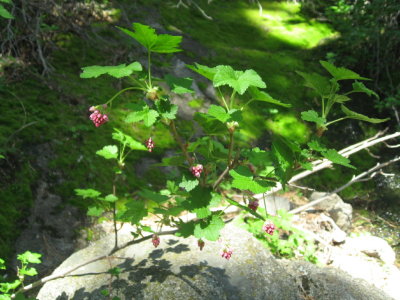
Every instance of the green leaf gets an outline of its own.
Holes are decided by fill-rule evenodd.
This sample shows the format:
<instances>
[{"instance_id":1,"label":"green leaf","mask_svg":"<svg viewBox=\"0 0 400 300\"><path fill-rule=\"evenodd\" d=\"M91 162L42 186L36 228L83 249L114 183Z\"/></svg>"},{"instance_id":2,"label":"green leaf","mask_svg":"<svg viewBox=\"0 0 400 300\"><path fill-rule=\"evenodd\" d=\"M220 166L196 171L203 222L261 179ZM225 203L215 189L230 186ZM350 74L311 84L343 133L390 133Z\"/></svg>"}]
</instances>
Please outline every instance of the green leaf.
<instances>
[{"instance_id":1,"label":"green leaf","mask_svg":"<svg viewBox=\"0 0 400 300\"><path fill-rule=\"evenodd\" d=\"M145 209L145 205L144 201L137 201L133 200L128 202L125 206L126 206L126 210L121 217L123 220L127 220L131 222L133 225L138 224L143 218L147 216L148 212L146 208Z\"/></svg>"},{"instance_id":2,"label":"green leaf","mask_svg":"<svg viewBox=\"0 0 400 300\"><path fill-rule=\"evenodd\" d=\"M15 289L21 284L21 282L20 280L16 280L12 282L10 282L0 283L0 291L6 293ZM12 299L10 298L4 298L7 299Z\"/></svg>"},{"instance_id":3,"label":"green leaf","mask_svg":"<svg viewBox=\"0 0 400 300\"><path fill-rule=\"evenodd\" d=\"M112 194L107 195L104 199L100 199L105 201L107 202L111 202L112 203L117 201L118 199L118 197Z\"/></svg>"},{"instance_id":4,"label":"green leaf","mask_svg":"<svg viewBox=\"0 0 400 300\"><path fill-rule=\"evenodd\" d=\"M266 88L266 85L259 75L255 71L251 69L244 72L242 71L236 71L230 66L221 65L216 67L217 71L213 79L213 83L216 88L223 85L227 85L234 89L238 93L241 95L251 86L262 88Z\"/></svg>"},{"instance_id":5,"label":"green leaf","mask_svg":"<svg viewBox=\"0 0 400 300\"><path fill-rule=\"evenodd\" d=\"M313 140L309 142L306 144L310 147L309 148L315 151L322 152L322 151L326 151L327 149L326 147L317 140Z\"/></svg>"},{"instance_id":6,"label":"green leaf","mask_svg":"<svg viewBox=\"0 0 400 300\"><path fill-rule=\"evenodd\" d=\"M7 3L8 4L12 4L12 1L10 0L0 0L0 2Z\"/></svg>"},{"instance_id":7,"label":"green leaf","mask_svg":"<svg viewBox=\"0 0 400 300\"><path fill-rule=\"evenodd\" d=\"M285 107L289 107L293 106L291 104L287 104L273 98L267 93L263 91L260 91L258 88L254 87L250 87L249 89L250 95L251 93L252 100L257 101L267 102L272 104L279 105Z\"/></svg>"},{"instance_id":8,"label":"green leaf","mask_svg":"<svg viewBox=\"0 0 400 300\"><path fill-rule=\"evenodd\" d=\"M130 149L135 150L139 150L148 151L144 144L137 141L130 136L125 134L121 131L115 128L114 127L114 131L112 134L112 138L120 142L124 145L129 147Z\"/></svg>"},{"instance_id":9,"label":"green leaf","mask_svg":"<svg viewBox=\"0 0 400 300\"><path fill-rule=\"evenodd\" d=\"M225 225L224 221L220 217L216 215L211 215L213 216L206 221L201 222L195 225L194 232L195 237L199 239L204 238L210 241L216 241L218 240L220 235L220 231Z\"/></svg>"},{"instance_id":10,"label":"green leaf","mask_svg":"<svg viewBox=\"0 0 400 300\"><path fill-rule=\"evenodd\" d=\"M76 189L74 190L77 196L80 196L84 198L84 199L89 198L96 198L101 195L101 192L98 191L93 189Z\"/></svg>"},{"instance_id":11,"label":"green leaf","mask_svg":"<svg viewBox=\"0 0 400 300\"><path fill-rule=\"evenodd\" d=\"M314 89L321 97L326 96L330 94L331 87L328 78L327 78L316 73L305 73L298 71L296 71L296 73L303 77L305 81L305 86Z\"/></svg>"},{"instance_id":12,"label":"green leaf","mask_svg":"<svg viewBox=\"0 0 400 300\"><path fill-rule=\"evenodd\" d=\"M145 199L148 199L153 201L159 204L163 203L169 200L169 197L160 194L152 191L151 190L143 189L143 190L139 192L139 195Z\"/></svg>"},{"instance_id":13,"label":"green leaf","mask_svg":"<svg viewBox=\"0 0 400 300\"><path fill-rule=\"evenodd\" d=\"M312 171L313 170L313 166L312 163L308 162L306 162L302 161L304 162L299 162L299 163L303 169L304 168L306 170Z\"/></svg>"},{"instance_id":14,"label":"green leaf","mask_svg":"<svg viewBox=\"0 0 400 300\"><path fill-rule=\"evenodd\" d=\"M148 127L152 126L156 121L159 114L156 110L151 109L147 109L149 110L144 114L143 122L144 120L144 125Z\"/></svg>"},{"instance_id":15,"label":"green leaf","mask_svg":"<svg viewBox=\"0 0 400 300\"><path fill-rule=\"evenodd\" d=\"M140 63L138 62L134 62L128 65L124 64L123 64L116 66L100 66L94 65L96 66L83 67L82 69L83 71L80 75L81 78L96 78L100 76L100 75L107 74L116 78L120 78L124 77L129 76L134 72L137 72L142 71L142 67Z\"/></svg>"},{"instance_id":16,"label":"green leaf","mask_svg":"<svg viewBox=\"0 0 400 300\"><path fill-rule=\"evenodd\" d=\"M351 100L351 98L349 98L349 97L345 95L335 94L332 101L333 103L338 102L336 103L341 103Z\"/></svg>"},{"instance_id":17,"label":"green leaf","mask_svg":"<svg viewBox=\"0 0 400 300\"><path fill-rule=\"evenodd\" d=\"M350 160L347 158L338 153L336 150L332 149L328 149L327 151L323 151L321 154L326 158L334 163L338 164L351 168L356 169L355 167L350 164Z\"/></svg>"},{"instance_id":18,"label":"green leaf","mask_svg":"<svg viewBox=\"0 0 400 300\"><path fill-rule=\"evenodd\" d=\"M125 122L130 123L130 122L134 122L143 121L145 125L145 126L149 127L153 125L156 121L159 114L156 110L151 109L147 106L144 106L143 109L144 110L132 112L126 117Z\"/></svg>"},{"instance_id":19,"label":"green leaf","mask_svg":"<svg viewBox=\"0 0 400 300\"><path fill-rule=\"evenodd\" d=\"M291 144L287 142L287 140L280 136L274 136L273 141L271 152L273 161L275 166L275 173L278 177L283 186L292 176L293 168L295 157L293 152L293 148Z\"/></svg>"},{"instance_id":20,"label":"green leaf","mask_svg":"<svg viewBox=\"0 0 400 300\"><path fill-rule=\"evenodd\" d=\"M190 195L186 200L182 202L182 206L188 210L193 212L196 213L198 218L202 218L211 214L211 212L208 207L212 199L211 189L205 188L206 187L197 186L197 187L190 191Z\"/></svg>"},{"instance_id":21,"label":"green leaf","mask_svg":"<svg viewBox=\"0 0 400 300\"><path fill-rule=\"evenodd\" d=\"M27 251L22 254L17 255L17 259L21 261L25 265L29 263L37 264L41 263L40 257L42 256L41 254L37 253L33 253L29 251Z\"/></svg>"},{"instance_id":22,"label":"green leaf","mask_svg":"<svg viewBox=\"0 0 400 300\"><path fill-rule=\"evenodd\" d=\"M215 117L218 120L223 123L227 122L231 117L229 113L227 113L225 109L223 107L215 105L210 105L208 112L208 115Z\"/></svg>"},{"instance_id":23,"label":"green leaf","mask_svg":"<svg viewBox=\"0 0 400 300\"><path fill-rule=\"evenodd\" d=\"M135 32L117 26L121 31L133 38L143 46L152 52L165 53L169 53L178 52L182 50L178 48L182 40L182 36L174 36L165 34L157 35L154 29L148 26L137 23L133 23L132 26Z\"/></svg>"},{"instance_id":24,"label":"green leaf","mask_svg":"<svg viewBox=\"0 0 400 300\"><path fill-rule=\"evenodd\" d=\"M14 19L13 15L11 15L11 14L4 6L0 4L0 16L7 19Z\"/></svg>"},{"instance_id":25,"label":"green leaf","mask_svg":"<svg viewBox=\"0 0 400 300\"><path fill-rule=\"evenodd\" d=\"M379 99L379 95L372 90L367 88L362 82L359 82L357 81L352 84L353 90L349 93L360 92L365 93L370 96L374 96L378 99Z\"/></svg>"},{"instance_id":26,"label":"green leaf","mask_svg":"<svg viewBox=\"0 0 400 300\"><path fill-rule=\"evenodd\" d=\"M388 121L391 118L381 119L375 118L371 118L361 114L352 111L343 105L341 105L341 108L344 113L350 118L368 122L376 124L376 123L380 123Z\"/></svg>"},{"instance_id":27,"label":"green leaf","mask_svg":"<svg viewBox=\"0 0 400 300\"><path fill-rule=\"evenodd\" d=\"M191 87L193 80L194 79L188 78L181 78L175 77L169 74L165 76L165 80L173 93L180 94L190 93L194 93L193 89Z\"/></svg>"},{"instance_id":28,"label":"green leaf","mask_svg":"<svg viewBox=\"0 0 400 300\"><path fill-rule=\"evenodd\" d=\"M191 179L186 179L186 178L184 175L181 182L179 185L179 187L183 188L188 192L189 192L195 188L197 185L198 187L199 181L197 179L189 180Z\"/></svg>"},{"instance_id":29,"label":"green leaf","mask_svg":"<svg viewBox=\"0 0 400 300\"><path fill-rule=\"evenodd\" d=\"M251 163L256 166L263 166L272 165L272 162L271 157L269 152L262 150L261 150L257 147L250 150L251 149L244 149L242 152L245 157L249 159L250 163Z\"/></svg>"},{"instance_id":30,"label":"green leaf","mask_svg":"<svg viewBox=\"0 0 400 300\"><path fill-rule=\"evenodd\" d=\"M243 166L240 166L237 168L229 171L229 173L233 178L232 187L237 188L241 190L248 190L254 193L263 193L271 189L274 184L270 182L258 180L253 179L253 175L249 169Z\"/></svg>"},{"instance_id":31,"label":"green leaf","mask_svg":"<svg viewBox=\"0 0 400 300\"><path fill-rule=\"evenodd\" d=\"M226 125L223 124L219 121L215 119L216 118L208 115L209 114L200 113L196 112L194 116L194 120L199 123L199 124L203 129L205 133L211 135L222 134L226 134L227 130Z\"/></svg>"},{"instance_id":32,"label":"green leaf","mask_svg":"<svg viewBox=\"0 0 400 300\"><path fill-rule=\"evenodd\" d=\"M358 74L348 69L340 67L337 67L330 63L326 61L320 61L320 63L337 81L342 80L350 79L361 80L370 80L370 79L362 77Z\"/></svg>"},{"instance_id":33,"label":"green leaf","mask_svg":"<svg viewBox=\"0 0 400 300\"><path fill-rule=\"evenodd\" d=\"M19 270L19 272L21 275L34 276L38 274L35 268L23 268Z\"/></svg>"},{"instance_id":34,"label":"green leaf","mask_svg":"<svg viewBox=\"0 0 400 300\"><path fill-rule=\"evenodd\" d=\"M185 210L183 207L169 207L168 209L156 208L154 208L154 213L157 214L162 214L166 216L177 216Z\"/></svg>"},{"instance_id":35,"label":"green leaf","mask_svg":"<svg viewBox=\"0 0 400 300\"><path fill-rule=\"evenodd\" d=\"M6 269L5 262L4 260L0 258L0 270L5 270Z\"/></svg>"},{"instance_id":36,"label":"green leaf","mask_svg":"<svg viewBox=\"0 0 400 300\"><path fill-rule=\"evenodd\" d=\"M306 121L313 122L320 126L322 126L326 123L326 119L322 117L319 117L318 113L317 112L313 110L308 110L310 111L305 111L301 113L301 118Z\"/></svg>"},{"instance_id":37,"label":"green leaf","mask_svg":"<svg viewBox=\"0 0 400 300\"><path fill-rule=\"evenodd\" d=\"M159 99L161 100L156 100L155 103L156 106L159 114L163 117L167 119L176 119L176 115L178 111L178 106L174 104L172 104L169 100L165 99Z\"/></svg>"},{"instance_id":38,"label":"green leaf","mask_svg":"<svg viewBox=\"0 0 400 300\"><path fill-rule=\"evenodd\" d=\"M193 221L189 221L191 222L181 222L177 224L178 229L175 235L181 237L186 238L194 234L195 222Z\"/></svg>"},{"instance_id":39,"label":"green leaf","mask_svg":"<svg viewBox=\"0 0 400 300\"><path fill-rule=\"evenodd\" d=\"M92 206L88 208L87 215L89 216L96 217L100 217L104 211L104 209L96 206Z\"/></svg>"},{"instance_id":40,"label":"green leaf","mask_svg":"<svg viewBox=\"0 0 400 300\"><path fill-rule=\"evenodd\" d=\"M96 154L105 158L106 159L117 159L118 155L118 147L114 145L108 145L106 146L105 146L100 150L97 151Z\"/></svg>"},{"instance_id":41,"label":"green leaf","mask_svg":"<svg viewBox=\"0 0 400 300\"><path fill-rule=\"evenodd\" d=\"M188 68L199 74L212 81L213 81L214 77L218 70L217 71L217 67L213 67L213 68L198 64L199 63L195 63L195 66L191 65L186 65Z\"/></svg>"},{"instance_id":42,"label":"green leaf","mask_svg":"<svg viewBox=\"0 0 400 300\"><path fill-rule=\"evenodd\" d=\"M5 159L5 156L0 154L0 159Z\"/></svg>"}]
</instances>

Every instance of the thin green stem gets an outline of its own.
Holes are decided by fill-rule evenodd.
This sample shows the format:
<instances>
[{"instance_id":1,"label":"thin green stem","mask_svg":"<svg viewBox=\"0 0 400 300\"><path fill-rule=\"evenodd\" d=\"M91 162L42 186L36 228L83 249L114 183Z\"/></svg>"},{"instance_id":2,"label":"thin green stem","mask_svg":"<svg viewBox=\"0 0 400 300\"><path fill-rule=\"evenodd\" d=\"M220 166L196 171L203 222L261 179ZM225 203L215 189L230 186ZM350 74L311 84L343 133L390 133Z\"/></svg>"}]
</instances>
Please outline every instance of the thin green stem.
<instances>
[{"instance_id":1,"label":"thin green stem","mask_svg":"<svg viewBox=\"0 0 400 300\"><path fill-rule=\"evenodd\" d=\"M334 123L344 120L350 118L348 117L343 117L332 121L325 124L325 128L326 127Z\"/></svg>"},{"instance_id":2,"label":"thin green stem","mask_svg":"<svg viewBox=\"0 0 400 300\"><path fill-rule=\"evenodd\" d=\"M324 97L321 98L322 102L322 117L325 118L325 104Z\"/></svg>"},{"instance_id":3,"label":"thin green stem","mask_svg":"<svg viewBox=\"0 0 400 300\"><path fill-rule=\"evenodd\" d=\"M266 204L265 193L263 193L263 199L265 211L266 217L268 219L267 207Z\"/></svg>"},{"instance_id":4,"label":"thin green stem","mask_svg":"<svg viewBox=\"0 0 400 300\"><path fill-rule=\"evenodd\" d=\"M149 89L152 89L152 85L151 72L151 53L152 52L148 51L148 75Z\"/></svg>"},{"instance_id":5,"label":"thin green stem","mask_svg":"<svg viewBox=\"0 0 400 300\"><path fill-rule=\"evenodd\" d=\"M230 97L230 109L232 109L233 108L234 100L236 92L234 89Z\"/></svg>"},{"instance_id":6,"label":"thin green stem","mask_svg":"<svg viewBox=\"0 0 400 300\"><path fill-rule=\"evenodd\" d=\"M224 105L225 105L225 106L228 112L229 110L229 108L225 99L219 87L217 88L219 92L219 93Z\"/></svg>"},{"instance_id":7,"label":"thin green stem","mask_svg":"<svg viewBox=\"0 0 400 300\"><path fill-rule=\"evenodd\" d=\"M256 100L256 99L253 98L251 99L247 102L241 107L241 110L246 106L250 104L252 102Z\"/></svg>"},{"instance_id":8,"label":"thin green stem","mask_svg":"<svg viewBox=\"0 0 400 300\"><path fill-rule=\"evenodd\" d=\"M130 90L144 90L143 88L135 87L129 87L127 88L126 88L118 92L105 103L105 104L109 104L111 102L117 97L124 92Z\"/></svg>"}]
</instances>

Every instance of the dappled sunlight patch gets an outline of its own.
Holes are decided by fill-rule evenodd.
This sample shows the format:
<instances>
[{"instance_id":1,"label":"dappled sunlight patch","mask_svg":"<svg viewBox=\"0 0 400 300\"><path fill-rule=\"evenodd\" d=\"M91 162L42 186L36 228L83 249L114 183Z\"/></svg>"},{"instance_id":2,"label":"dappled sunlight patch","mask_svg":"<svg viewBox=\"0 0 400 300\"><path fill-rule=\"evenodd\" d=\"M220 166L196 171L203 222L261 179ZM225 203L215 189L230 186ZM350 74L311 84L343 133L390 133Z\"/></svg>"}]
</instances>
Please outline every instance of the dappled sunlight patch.
<instances>
[{"instance_id":1,"label":"dappled sunlight patch","mask_svg":"<svg viewBox=\"0 0 400 300\"><path fill-rule=\"evenodd\" d=\"M275 2L271 3L263 3L263 12L261 16L258 9L254 7L243 11L243 15L248 18L249 21L264 31L266 39L270 39L272 38L292 46L308 49L312 48L318 45L322 39L333 37L334 33L330 26L314 20L307 20L299 15L300 4L292 3L280 3Z\"/></svg>"},{"instance_id":2,"label":"dappled sunlight patch","mask_svg":"<svg viewBox=\"0 0 400 300\"><path fill-rule=\"evenodd\" d=\"M291 140L295 140L299 142L299 143L303 143L307 142L310 134L310 131L307 126L297 119L294 115L290 114L277 114L275 118L266 120L265 123L267 128L276 134L281 135Z\"/></svg>"}]
</instances>

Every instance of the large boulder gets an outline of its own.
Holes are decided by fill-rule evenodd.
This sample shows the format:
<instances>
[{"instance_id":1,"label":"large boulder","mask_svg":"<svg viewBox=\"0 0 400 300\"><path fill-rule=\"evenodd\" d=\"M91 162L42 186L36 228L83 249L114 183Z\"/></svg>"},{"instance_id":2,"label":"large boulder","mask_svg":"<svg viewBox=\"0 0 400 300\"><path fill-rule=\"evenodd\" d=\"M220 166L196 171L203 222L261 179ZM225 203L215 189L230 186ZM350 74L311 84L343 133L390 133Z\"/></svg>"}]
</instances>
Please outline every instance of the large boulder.
<instances>
[{"instance_id":1,"label":"large boulder","mask_svg":"<svg viewBox=\"0 0 400 300\"><path fill-rule=\"evenodd\" d=\"M320 268L310 265L315 271L310 279L316 288L323 289L319 294L300 286L298 282L303 282L305 274L296 274L290 267L281 264L256 240L246 231L228 223L222 231L222 240L218 242L207 242L203 250L199 251L195 237L185 239L172 236L161 236L161 245L155 249L149 239L139 243L131 243L107 259L98 260L75 270L66 277L51 281L45 284L37 296L38 300L87 299L107 299L102 295L101 290L111 290L112 296L117 296L123 299L264 299L304 299L305 294L322 295L324 300L355 299L385 300L391 299L365 282L355 281L339 272L327 277ZM75 253L62 264L53 274L60 274L96 257L109 254L113 246L113 236L108 236L90 246ZM233 251L233 255L229 261L219 255L226 242ZM129 230L120 231L120 244L128 243L131 238ZM112 277L107 271L114 267L121 268L119 277ZM339 298L338 290L342 293Z\"/></svg>"}]
</instances>

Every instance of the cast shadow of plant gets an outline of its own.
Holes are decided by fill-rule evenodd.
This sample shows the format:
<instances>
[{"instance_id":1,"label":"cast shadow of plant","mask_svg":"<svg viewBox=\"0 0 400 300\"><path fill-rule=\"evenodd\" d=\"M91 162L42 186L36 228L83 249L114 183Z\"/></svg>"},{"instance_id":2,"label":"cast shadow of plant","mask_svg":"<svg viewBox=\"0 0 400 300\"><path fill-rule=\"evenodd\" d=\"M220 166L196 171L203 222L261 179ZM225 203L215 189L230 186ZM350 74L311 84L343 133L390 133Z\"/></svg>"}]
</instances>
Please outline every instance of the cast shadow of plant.
<instances>
[{"instance_id":1,"label":"cast shadow of plant","mask_svg":"<svg viewBox=\"0 0 400 300\"><path fill-rule=\"evenodd\" d=\"M71 298L64 292L55 300L66 300L70 299L79 300L89 300L112 299L112 297L118 297L122 299L142 299L149 297L147 287L148 285L157 286L166 282L165 288L171 288L170 283L182 281L179 285L186 290L190 290L190 294L196 294L196 299L217 299L214 289L221 286L234 296L239 294L238 289L231 285L224 269L210 266L205 262L198 264L187 264L179 267L178 271L173 267L174 262L168 260L163 257L165 253L171 253L182 254L191 250L186 244L177 244L177 241L171 240L166 242L171 246L165 249L155 249L150 253L146 259L136 262L134 258L127 258L121 263L116 266L121 269L121 273L117 276L110 276L110 282L90 291L82 287L76 291ZM107 274L104 272L98 273L86 273L78 276L94 276ZM110 296L104 296L101 292L108 289ZM204 283L211 284L206 290L204 287ZM158 291L162 291L163 287L157 288Z\"/></svg>"}]
</instances>

